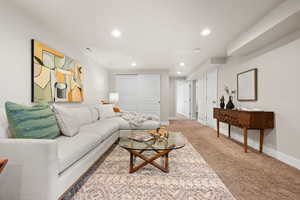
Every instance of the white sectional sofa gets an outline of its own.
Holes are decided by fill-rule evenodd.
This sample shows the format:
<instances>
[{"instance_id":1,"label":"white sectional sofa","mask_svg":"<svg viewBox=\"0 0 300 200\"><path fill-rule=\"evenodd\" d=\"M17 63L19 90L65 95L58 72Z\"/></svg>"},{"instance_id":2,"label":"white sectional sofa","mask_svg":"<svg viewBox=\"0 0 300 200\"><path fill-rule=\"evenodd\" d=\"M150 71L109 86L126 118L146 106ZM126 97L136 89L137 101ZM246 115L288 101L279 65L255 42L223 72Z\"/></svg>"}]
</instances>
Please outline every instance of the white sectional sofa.
<instances>
[{"instance_id":1,"label":"white sectional sofa","mask_svg":"<svg viewBox=\"0 0 300 200\"><path fill-rule=\"evenodd\" d=\"M3 131L7 129L7 123L4 117L2 116L0 131L2 131L2 138L0 138L0 158L8 158L9 162L0 177L0 200L56 200L76 182L117 140L119 136L120 132L135 129L126 121L119 117L106 118L94 121L80 127L79 133L72 137L68 137L62 135L53 140L37 139L22 139L4 138ZM136 129L155 129L160 126L160 122L150 120L143 123L144 124Z\"/></svg>"}]
</instances>

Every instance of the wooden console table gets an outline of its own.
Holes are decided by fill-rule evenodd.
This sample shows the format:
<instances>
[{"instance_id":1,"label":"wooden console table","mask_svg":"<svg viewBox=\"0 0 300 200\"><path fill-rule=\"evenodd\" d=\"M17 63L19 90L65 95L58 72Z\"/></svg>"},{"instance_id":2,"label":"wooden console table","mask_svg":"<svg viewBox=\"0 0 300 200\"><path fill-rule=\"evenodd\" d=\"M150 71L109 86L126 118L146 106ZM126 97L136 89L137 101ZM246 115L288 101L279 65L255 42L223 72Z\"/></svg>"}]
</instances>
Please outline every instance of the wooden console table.
<instances>
[{"instance_id":1,"label":"wooden console table","mask_svg":"<svg viewBox=\"0 0 300 200\"><path fill-rule=\"evenodd\" d=\"M230 129L231 129L231 125L239 127L243 129L244 137L244 151L247 152L248 142L248 130L254 129L255 130L260 130L260 145L259 152L262 153L263 149L264 133L264 129L274 128L274 112L254 111L232 110L227 109L215 108L214 109L214 118L217 119L217 137L219 137L219 122L223 122L228 124L228 135L229 139L231 136Z\"/></svg>"},{"instance_id":2,"label":"wooden console table","mask_svg":"<svg viewBox=\"0 0 300 200\"><path fill-rule=\"evenodd\" d=\"M8 161L7 159L0 159L0 175L3 170Z\"/></svg>"}]
</instances>

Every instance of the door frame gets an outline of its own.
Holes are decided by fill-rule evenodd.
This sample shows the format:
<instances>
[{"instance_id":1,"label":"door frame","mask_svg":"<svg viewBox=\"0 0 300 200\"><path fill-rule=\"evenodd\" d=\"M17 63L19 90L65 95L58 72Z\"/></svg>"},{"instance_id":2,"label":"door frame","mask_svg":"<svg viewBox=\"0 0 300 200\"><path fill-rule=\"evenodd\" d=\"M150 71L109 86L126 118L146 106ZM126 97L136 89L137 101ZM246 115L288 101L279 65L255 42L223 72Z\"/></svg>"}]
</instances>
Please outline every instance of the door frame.
<instances>
[{"instance_id":1,"label":"door frame","mask_svg":"<svg viewBox=\"0 0 300 200\"><path fill-rule=\"evenodd\" d=\"M206 88L207 86L206 93L206 107L207 105L206 114L206 125L212 128L216 128L216 124L214 119L213 118L213 108L217 106L218 100L218 67L216 67L206 72ZM214 86L216 87L212 89L215 90L215 94L216 99L208 99L208 95L207 91L211 89L208 83L208 74L211 73L216 73L214 74L215 78L215 81ZM208 102L213 101L215 102L211 104ZM210 117L211 117L211 119L207 119ZM212 107L209 106L212 105Z\"/></svg>"},{"instance_id":2,"label":"door frame","mask_svg":"<svg viewBox=\"0 0 300 200\"><path fill-rule=\"evenodd\" d=\"M207 92L209 88L208 87L208 76L207 78L208 73L213 72L215 69L216 73L216 105L217 107L219 93L218 88L219 90L219 82L218 78L219 74L219 67L217 66L213 68L211 68L211 69L204 72L203 72L197 80L198 88L197 96L198 114L197 118L198 117L197 121L198 121L202 124L210 127L215 128L215 123L211 123L213 124L213 126L209 126L211 125L208 120L208 110L211 109L212 111L212 108L208 108L208 97Z\"/></svg>"}]
</instances>

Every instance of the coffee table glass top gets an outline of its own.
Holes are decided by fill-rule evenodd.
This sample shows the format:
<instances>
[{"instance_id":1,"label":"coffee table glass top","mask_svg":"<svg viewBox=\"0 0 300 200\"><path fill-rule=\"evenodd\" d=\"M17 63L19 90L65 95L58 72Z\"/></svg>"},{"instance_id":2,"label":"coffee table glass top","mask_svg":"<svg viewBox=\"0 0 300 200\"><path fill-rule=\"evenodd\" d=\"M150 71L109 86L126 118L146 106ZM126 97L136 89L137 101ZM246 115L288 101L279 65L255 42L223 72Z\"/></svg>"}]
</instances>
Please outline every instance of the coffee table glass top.
<instances>
[{"instance_id":1,"label":"coffee table glass top","mask_svg":"<svg viewBox=\"0 0 300 200\"><path fill-rule=\"evenodd\" d=\"M145 142L143 141L136 141L132 139L129 138L131 138L138 135L138 136L142 135L147 136L152 136L147 132L149 131L139 130L133 130L125 133L121 133L120 136L119 146L120 146L127 149L138 150L168 150L177 149L181 148L185 146L185 139L181 133L179 132L175 132L169 131L168 138L162 139L154 139L154 138L150 140Z\"/></svg>"}]
</instances>

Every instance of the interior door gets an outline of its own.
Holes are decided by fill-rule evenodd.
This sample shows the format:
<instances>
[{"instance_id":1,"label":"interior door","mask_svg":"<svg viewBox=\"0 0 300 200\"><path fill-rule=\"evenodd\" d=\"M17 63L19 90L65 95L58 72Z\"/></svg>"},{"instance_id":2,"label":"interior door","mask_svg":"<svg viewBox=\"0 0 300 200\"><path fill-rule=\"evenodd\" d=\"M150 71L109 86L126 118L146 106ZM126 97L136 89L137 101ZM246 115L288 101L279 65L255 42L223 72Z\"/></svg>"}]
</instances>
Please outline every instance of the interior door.
<instances>
[{"instance_id":1,"label":"interior door","mask_svg":"<svg viewBox=\"0 0 300 200\"><path fill-rule=\"evenodd\" d=\"M139 112L143 113L154 114L158 116L160 116L160 75L158 74L142 74L138 75L138 89L139 99L138 108Z\"/></svg>"},{"instance_id":2,"label":"interior door","mask_svg":"<svg viewBox=\"0 0 300 200\"><path fill-rule=\"evenodd\" d=\"M183 91L184 95L184 116L189 119L190 119L190 111L191 105L190 90L191 90L190 83L189 81L185 81L184 84L184 88L183 86L184 92Z\"/></svg>"},{"instance_id":3,"label":"interior door","mask_svg":"<svg viewBox=\"0 0 300 200\"><path fill-rule=\"evenodd\" d=\"M177 108L176 112L180 114L186 116L184 117L189 118L189 116L190 108L189 110L190 105L190 101L189 103L190 97L190 89L188 81L182 80L178 80L176 86L176 91L177 97L176 102Z\"/></svg>"},{"instance_id":4,"label":"interior door","mask_svg":"<svg viewBox=\"0 0 300 200\"><path fill-rule=\"evenodd\" d=\"M207 125L214 128L216 127L216 123L214 119L213 118L213 108L217 106L217 90L218 76L217 78L218 73L217 69L214 69L214 70L207 72L207 86L206 84L207 90Z\"/></svg>"},{"instance_id":5,"label":"interior door","mask_svg":"<svg viewBox=\"0 0 300 200\"><path fill-rule=\"evenodd\" d=\"M116 90L119 94L119 105L122 109L123 110L131 112L134 111L134 112L138 112L138 97L137 93L138 89L138 76L136 75L116 75Z\"/></svg>"},{"instance_id":6,"label":"interior door","mask_svg":"<svg viewBox=\"0 0 300 200\"><path fill-rule=\"evenodd\" d=\"M154 114L160 116L160 74L141 74L139 75L116 75L115 79L116 81L116 90L119 94L119 104L122 110L132 112L139 112L143 113Z\"/></svg>"},{"instance_id":7,"label":"interior door","mask_svg":"<svg viewBox=\"0 0 300 200\"><path fill-rule=\"evenodd\" d=\"M199 77L198 82L198 93L197 91L198 98L198 120L201 124L206 125L207 125L207 106L206 85L206 73L204 73Z\"/></svg>"}]
</instances>

